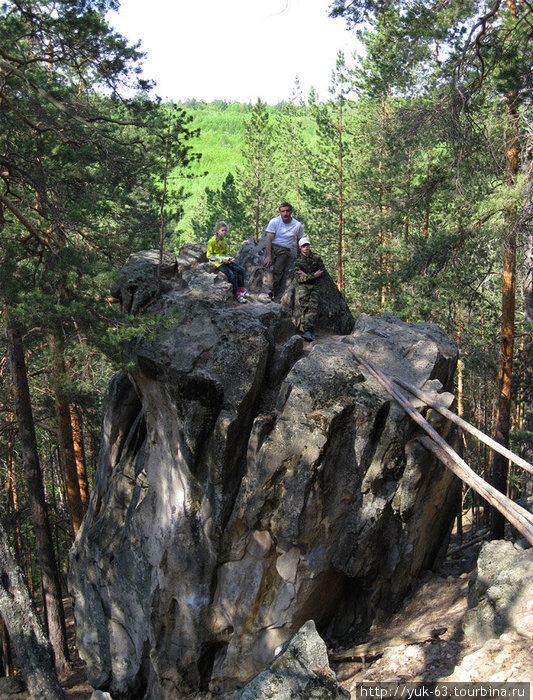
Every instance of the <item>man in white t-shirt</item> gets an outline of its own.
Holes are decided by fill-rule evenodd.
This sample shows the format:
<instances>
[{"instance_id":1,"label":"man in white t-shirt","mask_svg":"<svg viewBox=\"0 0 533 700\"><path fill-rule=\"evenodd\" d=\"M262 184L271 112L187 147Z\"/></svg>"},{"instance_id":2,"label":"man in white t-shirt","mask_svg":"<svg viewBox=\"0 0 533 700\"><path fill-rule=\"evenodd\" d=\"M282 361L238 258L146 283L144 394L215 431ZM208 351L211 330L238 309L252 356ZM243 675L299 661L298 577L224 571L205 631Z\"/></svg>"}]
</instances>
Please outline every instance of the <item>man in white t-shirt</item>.
<instances>
[{"instance_id":1,"label":"man in white t-shirt","mask_svg":"<svg viewBox=\"0 0 533 700\"><path fill-rule=\"evenodd\" d=\"M299 251L297 245L298 241L304 234L302 224L292 217L292 206L284 201L279 208L280 215L270 220L266 228L266 254L264 262L265 267L272 265L273 277L272 297L277 298L280 292L284 276L290 265L291 261Z\"/></svg>"}]
</instances>

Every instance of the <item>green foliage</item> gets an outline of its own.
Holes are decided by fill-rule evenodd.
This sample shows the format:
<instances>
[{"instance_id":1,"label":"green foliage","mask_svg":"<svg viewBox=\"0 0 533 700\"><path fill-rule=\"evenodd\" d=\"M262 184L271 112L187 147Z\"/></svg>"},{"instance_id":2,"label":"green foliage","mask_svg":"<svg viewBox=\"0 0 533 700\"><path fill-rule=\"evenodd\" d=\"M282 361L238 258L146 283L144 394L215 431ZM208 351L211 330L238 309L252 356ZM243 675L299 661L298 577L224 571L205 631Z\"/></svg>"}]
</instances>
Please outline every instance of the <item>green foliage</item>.
<instances>
[{"instance_id":1,"label":"green foliage","mask_svg":"<svg viewBox=\"0 0 533 700\"><path fill-rule=\"evenodd\" d=\"M195 151L199 156L198 162L192 164L190 170L192 177L184 181L180 172L175 173L176 179L170 183L172 189L174 182L183 184L186 193L190 195L184 215L179 227L179 235L173 247L179 248L183 243L205 237L212 229L205 222L207 217L211 221L225 218L205 212L206 202L206 191L217 192L222 188L229 174L235 175L243 160L241 150L247 121L252 106L238 103L214 103L208 104L190 101L182 105L193 119L194 126L200 131L195 144Z\"/></svg>"},{"instance_id":2,"label":"green foliage","mask_svg":"<svg viewBox=\"0 0 533 700\"><path fill-rule=\"evenodd\" d=\"M230 225L230 231L234 244L251 237L254 231L253 220L255 216L248 176L243 175L247 168L243 146L254 107L250 105L216 102L208 104L190 101L183 105L193 117L194 124L200 131L195 150L201 154L201 159L190 167L194 177L185 181L185 191L190 195L174 246L175 250L186 242L205 239L212 234L214 224L219 220L226 220ZM295 210L298 214L302 188L306 178L306 146L316 141L314 121L303 103L297 83L291 102L276 107L262 106L263 111L268 114L271 127L272 159L268 169L275 173L271 201L264 209L266 219L263 224L274 214L280 201L287 199L295 203ZM228 212L228 204L231 200L231 216Z\"/></svg>"},{"instance_id":3,"label":"green foliage","mask_svg":"<svg viewBox=\"0 0 533 700\"><path fill-rule=\"evenodd\" d=\"M86 12L79 15L71 2L56 3L54 13L46 5L34 1L21 10L13 3L3 3L0 37L3 78L0 109L5 128L0 136L3 172L0 195L3 206L0 227L3 301L11 307L11 313L30 326L38 322L65 329L86 324L94 330L86 336L107 347L106 335L94 334L107 309L93 299L106 296L111 272L133 249L157 245L162 202L162 180L169 163L183 173L193 157L188 141L197 133L189 127L191 119L182 108L163 107L146 99L142 90L127 100L118 96L119 85L134 74L139 54L109 29L98 8L86 2ZM164 199L165 216L177 219L182 211L183 187L177 187ZM105 98L97 90L104 85L112 93Z\"/></svg>"},{"instance_id":4,"label":"green foliage","mask_svg":"<svg viewBox=\"0 0 533 700\"><path fill-rule=\"evenodd\" d=\"M55 400L61 392L82 413L86 436L86 453L89 478L95 466L100 419L100 405L114 365L126 363L120 348L128 336L149 332L148 324L142 319L126 319L109 299L109 286L118 266L135 250L159 245L163 217L180 219L184 194L182 186L165 193L165 174L170 164L176 173L185 174L193 156L189 144L196 134L184 109L164 106L147 98L147 84L137 81L140 54L107 26L103 13L115 3L62 0L52 3L29 0L23 3L3 2L0 7L0 285L2 316L22 327L37 443L42 462L56 541L64 553L70 542L70 524L58 456L58 435ZM10 386L6 371L0 373L0 398L3 418L0 434L12 434L8 443L0 443L0 477L17 484L18 510L13 512L13 524L26 523L26 496L23 479L13 479L13 467L19 477L21 457L10 417L14 414ZM50 337L60 338L60 359L69 370L59 377L53 377ZM21 526L22 535L32 547L32 536ZM125 86L133 91L128 99L119 94Z\"/></svg>"},{"instance_id":5,"label":"green foliage","mask_svg":"<svg viewBox=\"0 0 533 700\"><path fill-rule=\"evenodd\" d=\"M234 246L239 244L249 236L249 229L246 217L246 206L237 187L234 176L230 172L218 190L212 190L206 187L204 204L202 208L199 207L197 215L192 222L195 240L207 241L214 234L216 224L220 221L224 221L228 224L232 241Z\"/></svg>"},{"instance_id":6,"label":"green foliage","mask_svg":"<svg viewBox=\"0 0 533 700\"><path fill-rule=\"evenodd\" d=\"M242 151L243 155L243 164L239 172L239 178L242 183L243 190L248 193L250 232L258 242L263 227L275 204L276 199L274 191L275 184L275 171L273 165L275 151L274 128L267 105L259 99L255 105L246 124Z\"/></svg>"}]
</instances>

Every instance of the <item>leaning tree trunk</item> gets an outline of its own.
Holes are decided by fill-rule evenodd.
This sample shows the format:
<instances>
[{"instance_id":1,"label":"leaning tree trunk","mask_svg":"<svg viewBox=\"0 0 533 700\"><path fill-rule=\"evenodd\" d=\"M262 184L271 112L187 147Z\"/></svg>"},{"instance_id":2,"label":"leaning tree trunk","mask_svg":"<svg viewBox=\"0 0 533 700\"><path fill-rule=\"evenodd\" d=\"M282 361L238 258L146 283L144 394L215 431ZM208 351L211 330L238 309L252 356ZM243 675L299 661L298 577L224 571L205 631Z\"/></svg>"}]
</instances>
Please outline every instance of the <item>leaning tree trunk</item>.
<instances>
[{"instance_id":1,"label":"leaning tree trunk","mask_svg":"<svg viewBox=\"0 0 533 700\"><path fill-rule=\"evenodd\" d=\"M54 667L52 649L43 631L36 611L34 607L21 570L17 563L14 553L8 542L7 535L0 523L0 613L8 629L10 638L27 685L31 698L42 700L61 700L64 696Z\"/></svg>"},{"instance_id":2,"label":"leaning tree trunk","mask_svg":"<svg viewBox=\"0 0 533 700\"><path fill-rule=\"evenodd\" d=\"M18 325L8 319L7 339L8 361L13 384L20 441L37 554L42 574L44 605L46 611L50 640L54 651L56 666L61 673L68 665L68 651L61 590L54 551L52 537L45 500L36 439L21 333Z\"/></svg>"}]
</instances>

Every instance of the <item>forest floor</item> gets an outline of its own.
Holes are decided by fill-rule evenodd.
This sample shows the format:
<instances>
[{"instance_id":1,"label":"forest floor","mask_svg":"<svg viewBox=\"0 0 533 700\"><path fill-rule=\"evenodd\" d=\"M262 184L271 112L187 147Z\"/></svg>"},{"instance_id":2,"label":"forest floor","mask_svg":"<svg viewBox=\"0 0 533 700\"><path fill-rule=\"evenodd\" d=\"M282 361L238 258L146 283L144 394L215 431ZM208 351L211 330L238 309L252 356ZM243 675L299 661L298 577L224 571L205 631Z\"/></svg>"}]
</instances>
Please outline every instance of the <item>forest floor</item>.
<instances>
[{"instance_id":1,"label":"forest floor","mask_svg":"<svg viewBox=\"0 0 533 700\"><path fill-rule=\"evenodd\" d=\"M497 639L476 658L479 646L463 636L462 621L466 612L469 583L475 571L477 557L482 543L478 531L466 522L462 544L454 531L446 559L437 570L423 575L399 610L385 624L375 624L363 640L370 645L368 656L330 662L341 685L355 700L358 686L364 681L415 683L427 683L444 680L455 671L454 681L524 681L533 679L527 676L531 661L531 651L528 645L511 635ZM68 615L69 633L73 662L73 670L61 679L66 699L71 700L91 700L92 689L87 682L84 664L77 655L75 645L75 632L71 606L67 600L66 610ZM437 639L416 643L410 642L409 636L425 628L444 630ZM29 699L28 693L6 696L0 695L0 700ZM330 652L341 655L347 650L335 649ZM216 696L206 694L205 700L216 700ZM463 670L468 667L468 659L472 659L469 672ZM458 665L462 675L456 675Z\"/></svg>"},{"instance_id":2,"label":"forest floor","mask_svg":"<svg viewBox=\"0 0 533 700\"><path fill-rule=\"evenodd\" d=\"M386 623L374 624L364 639L374 653L364 657L356 657L331 664L341 685L355 697L354 690L364 681L394 681L426 683L449 676L460 662L461 658L475 650L474 643L462 637L462 621L468 606L467 600L469 585L475 571L477 556L482 543L474 536L473 543L446 559L437 571L425 572L417 582L411 594L404 602L401 607ZM409 643L409 636L422 629L446 630L436 639L417 643ZM449 551L459 546L454 535Z\"/></svg>"},{"instance_id":3,"label":"forest floor","mask_svg":"<svg viewBox=\"0 0 533 700\"><path fill-rule=\"evenodd\" d=\"M331 663L341 685L355 700L362 683L392 681L395 687L405 683L428 684L447 681L461 683L533 682L533 658L530 639L513 632L508 632L483 644L463 634L463 621L468 608L469 585L475 574L478 555L484 540L476 529L467 520L461 542L454 530L446 558L436 571L426 573L420 578L411 594L403 603L401 607L386 623L373 625L365 639L375 654ZM409 637L415 636L417 631L439 629L438 638L417 643L412 642Z\"/></svg>"}]
</instances>

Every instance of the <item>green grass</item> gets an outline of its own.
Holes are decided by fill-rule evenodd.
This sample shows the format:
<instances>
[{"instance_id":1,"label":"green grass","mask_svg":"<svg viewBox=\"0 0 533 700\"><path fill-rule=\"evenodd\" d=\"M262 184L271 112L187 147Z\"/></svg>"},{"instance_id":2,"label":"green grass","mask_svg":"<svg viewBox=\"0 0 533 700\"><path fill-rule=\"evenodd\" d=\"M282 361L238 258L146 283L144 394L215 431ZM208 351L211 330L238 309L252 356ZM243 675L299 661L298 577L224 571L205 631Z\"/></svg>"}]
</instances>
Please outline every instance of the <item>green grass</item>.
<instances>
[{"instance_id":1,"label":"green grass","mask_svg":"<svg viewBox=\"0 0 533 700\"><path fill-rule=\"evenodd\" d=\"M232 173L238 181L237 172L243 164L243 156L242 151L247 123L251 117L252 104L215 102L207 103L192 101L181 105L193 119L191 126L200 130L200 134L193 144L193 151L201 154L200 160L192 165L190 171L193 177L184 180L180 175L174 180L177 184L182 185L189 196L184 203L184 215L179 224L180 242L190 242L194 240L192 221L204 196L206 188L215 191L221 188L228 174ZM304 119L302 136L308 146L316 142L316 126L313 118L308 114ZM274 124L281 105L276 107L267 107L271 113L271 118ZM291 192L283 192L283 198L290 197Z\"/></svg>"},{"instance_id":2,"label":"green grass","mask_svg":"<svg viewBox=\"0 0 533 700\"><path fill-rule=\"evenodd\" d=\"M194 152L203 154L201 159L191 167L191 172L195 177L185 182L185 191L191 195L185 202L185 214L180 224L180 228L186 235L191 228L190 224L195 208L200 201L207 187L213 190L219 189L230 171L234 175L242 162L241 150L247 121L250 115L250 105L234 103L224 108L218 103L203 104L199 103L192 109L183 105L193 117L193 128L200 128L200 135L194 144Z\"/></svg>"}]
</instances>

